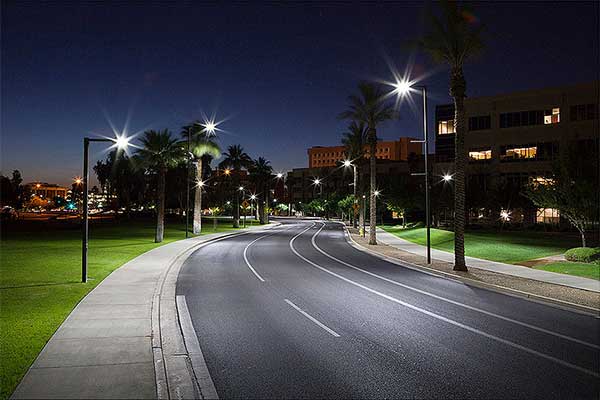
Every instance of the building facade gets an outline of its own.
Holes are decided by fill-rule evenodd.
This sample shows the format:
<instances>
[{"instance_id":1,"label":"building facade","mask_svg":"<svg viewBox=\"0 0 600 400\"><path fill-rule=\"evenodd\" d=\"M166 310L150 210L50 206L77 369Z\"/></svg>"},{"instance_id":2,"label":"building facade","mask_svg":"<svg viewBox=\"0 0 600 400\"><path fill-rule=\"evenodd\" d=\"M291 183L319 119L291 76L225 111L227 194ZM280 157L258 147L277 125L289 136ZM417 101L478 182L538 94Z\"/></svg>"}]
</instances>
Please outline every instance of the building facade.
<instances>
[{"instance_id":1,"label":"building facade","mask_svg":"<svg viewBox=\"0 0 600 400\"><path fill-rule=\"evenodd\" d=\"M520 209L513 217L529 223L536 222L559 222L557 210L535 209L519 194L519 190L527 183L551 174L554 162L571 149L598 149L599 127L598 81L574 86L517 92L501 95L465 99L467 129L465 143L469 164L467 168L467 198L478 197L478 192L488 192L487 196L493 195L490 191L496 190L503 209L507 210L518 205ZM436 130L435 135L436 153L435 174L451 172L455 153L454 146L454 105L441 105L436 107ZM483 212L471 209L472 217L480 218Z\"/></svg>"},{"instance_id":2,"label":"building facade","mask_svg":"<svg viewBox=\"0 0 600 400\"><path fill-rule=\"evenodd\" d=\"M403 137L396 141L378 141L376 148L376 157L381 160L400 161L407 161L411 153L415 155L421 155L421 143L411 143L415 138ZM312 168L335 167L340 165L347 157L345 146L332 146L328 147L316 146L308 149L308 167ZM370 153L368 146L365 146L365 157L368 158Z\"/></svg>"},{"instance_id":3,"label":"building facade","mask_svg":"<svg viewBox=\"0 0 600 400\"><path fill-rule=\"evenodd\" d=\"M68 188L60 186L55 184L51 184L42 182L32 182L24 185L25 189L25 193L29 195L35 195L41 198L52 200L55 197L60 197L64 199L67 197Z\"/></svg>"}]
</instances>

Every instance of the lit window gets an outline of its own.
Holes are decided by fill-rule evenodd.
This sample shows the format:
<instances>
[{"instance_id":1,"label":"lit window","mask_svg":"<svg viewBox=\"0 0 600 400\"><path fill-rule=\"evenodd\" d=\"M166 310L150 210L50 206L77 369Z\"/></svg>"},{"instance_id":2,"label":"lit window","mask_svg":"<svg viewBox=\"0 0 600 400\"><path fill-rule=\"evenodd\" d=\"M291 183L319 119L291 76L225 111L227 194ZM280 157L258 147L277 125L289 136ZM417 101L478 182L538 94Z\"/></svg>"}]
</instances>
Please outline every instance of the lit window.
<instances>
[{"instance_id":1,"label":"lit window","mask_svg":"<svg viewBox=\"0 0 600 400\"><path fill-rule=\"evenodd\" d=\"M537 209L536 221L539 223L543 223L558 224L560 220L560 215L558 209L548 208Z\"/></svg>"},{"instance_id":2,"label":"lit window","mask_svg":"<svg viewBox=\"0 0 600 400\"><path fill-rule=\"evenodd\" d=\"M451 120L439 121L438 122L438 134L442 135L445 134L451 134L455 133L454 121L452 118Z\"/></svg>"},{"instance_id":3,"label":"lit window","mask_svg":"<svg viewBox=\"0 0 600 400\"><path fill-rule=\"evenodd\" d=\"M473 160L486 160L491 159L491 148L490 150L474 151L470 151L469 154L469 158Z\"/></svg>"},{"instance_id":4,"label":"lit window","mask_svg":"<svg viewBox=\"0 0 600 400\"><path fill-rule=\"evenodd\" d=\"M504 158L513 159L532 159L536 157L537 151L537 146L531 146L533 147L511 148L507 148Z\"/></svg>"},{"instance_id":5,"label":"lit window","mask_svg":"<svg viewBox=\"0 0 600 400\"><path fill-rule=\"evenodd\" d=\"M531 179L531 183L535 186L542 185L544 186L553 184L554 182L555 181L551 178L539 177L532 177Z\"/></svg>"},{"instance_id":6,"label":"lit window","mask_svg":"<svg viewBox=\"0 0 600 400\"><path fill-rule=\"evenodd\" d=\"M551 110L546 110L544 113L544 124L555 124L560 122L560 108L554 108Z\"/></svg>"}]
</instances>

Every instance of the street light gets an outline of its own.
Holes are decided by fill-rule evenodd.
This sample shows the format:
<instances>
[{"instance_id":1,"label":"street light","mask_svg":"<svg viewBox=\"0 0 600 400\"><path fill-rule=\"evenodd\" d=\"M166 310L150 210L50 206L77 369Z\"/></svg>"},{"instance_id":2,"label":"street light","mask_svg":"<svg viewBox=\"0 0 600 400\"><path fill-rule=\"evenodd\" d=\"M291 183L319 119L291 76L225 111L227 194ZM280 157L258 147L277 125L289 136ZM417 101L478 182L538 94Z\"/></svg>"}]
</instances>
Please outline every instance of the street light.
<instances>
[{"instance_id":1,"label":"street light","mask_svg":"<svg viewBox=\"0 0 600 400\"><path fill-rule=\"evenodd\" d=\"M431 253L430 230L430 193L429 178L428 155L428 151L429 147L427 125L427 95L426 86L422 85L414 85L409 81L405 79L401 80L397 80L393 85L395 88L394 92L402 96L408 95L413 89L413 88L420 89L423 101L423 130L424 140L412 141L414 143L424 143L424 164L425 172L413 174L414 175L424 175L425 179L425 191L426 213L426 225L427 257L427 263L431 265Z\"/></svg>"},{"instance_id":2,"label":"street light","mask_svg":"<svg viewBox=\"0 0 600 400\"><path fill-rule=\"evenodd\" d=\"M280 179L283 177L283 173L280 172L276 174L276 176L279 180Z\"/></svg>"},{"instance_id":3,"label":"street light","mask_svg":"<svg viewBox=\"0 0 600 400\"><path fill-rule=\"evenodd\" d=\"M357 169L357 165L351 162L351 160L344 160L343 165L343 166L347 168L351 166L353 167L353 190L354 202L356 203L358 202L357 195L357 187L358 183L357 178L358 180ZM357 225L356 216L354 216L354 228L357 228Z\"/></svg>"},{"instance_id":4,"label":"street light","mask_svg":"<svg viewBox=\"0 0 600 400\"><path fill-rule=\"evenodd\" d=\"M363 238L366 237L366 216L364 215L366 210L366 195L362 195L363 203L362 211L363 215Z\"/></svg>"},{"instance_id":5,"label":"street light","mask_svg":"<svg viewBox=\"0 0 600 400\"><path fill-rule=\"evenodd\" d=\"M245 191L243 186L241 186L237 189L241 192L242 192L242 196L245 196ZM246 228L246 214L244 209L243 227L244 228ZM238 213L240 208L239 199L239 195L237 195L236 198L237 203L237 207ZM239 225L238 226L239 228Z\"/></svg>"},{"instance_id":6,"label":"street light","mask_svg":"<svg viewBox=\"0 0 600 400\"><path fill-rule=\"evenodd\" d=\"M452 175L448 174L444 174L443 177L442 176L444 182L449 182L453 179Z\"/></svg>"},{"instance_id":7,"label":"street light","mask_svg":"<svg viewBox=\"0 0 600 400\"><path fill-rule=\"evenodd\" d=\"M116 147L120 150L125 150L129 143L129 139L123 135L119 136L115 138L92 138L84 137L83 172L82 184L83 196L82 234L82 283L87 283L87 259L89 232L88 215L89 217L88 202L88 181L89 159L89 148L90 142L113 142Z\"/></svg>"}]
</instances>

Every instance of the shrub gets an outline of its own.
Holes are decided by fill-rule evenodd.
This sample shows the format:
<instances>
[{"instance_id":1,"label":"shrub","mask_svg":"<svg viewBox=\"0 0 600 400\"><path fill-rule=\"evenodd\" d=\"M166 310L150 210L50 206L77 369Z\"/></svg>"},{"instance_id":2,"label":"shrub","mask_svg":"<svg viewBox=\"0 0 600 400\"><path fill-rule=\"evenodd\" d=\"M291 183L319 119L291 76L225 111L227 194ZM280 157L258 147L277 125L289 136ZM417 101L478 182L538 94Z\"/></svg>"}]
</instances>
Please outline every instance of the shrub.
<instances>
[{"instance_id":1,"label":"shrub","mask_svg":"<svg viewBox=\"0 0 600 400\"><path fill-rule=\"evenodd\" d=\"M600 248L577 247L570 249L565 252L565 258L570 261L583 262L589 263L600 259Z\"/></svg>"}]
</instances>

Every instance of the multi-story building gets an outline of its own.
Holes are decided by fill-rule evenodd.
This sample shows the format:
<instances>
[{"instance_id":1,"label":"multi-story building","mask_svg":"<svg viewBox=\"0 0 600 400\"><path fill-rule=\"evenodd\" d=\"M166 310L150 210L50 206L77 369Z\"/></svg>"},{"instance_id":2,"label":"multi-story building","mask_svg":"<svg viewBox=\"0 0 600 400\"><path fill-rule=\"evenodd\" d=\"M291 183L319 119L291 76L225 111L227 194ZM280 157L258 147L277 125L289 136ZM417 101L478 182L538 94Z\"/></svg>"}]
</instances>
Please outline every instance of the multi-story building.
<instances>
[{"instance_id":1,"label":"multi-story building","mask_svg":"<svg viewBox=\"0 0 600 400\"><path fill-rule=\"evenodd\" d=\"M32 182L24 185L26 194L39 196L38 197L52 200L55 196L56 197L66 198L69 189L55 184L51 184L42 182Z\"/></svg>"},{"instance_id":2,"label":"multi-story building","mask_svg":"<svg viewBox=\"0 0 600 400\"><path fill-rule=\"evenodd\" d=\"M416 140L413 138L403 137L396 141L378 141L376 148L376 157L381 160L402 161L407 161L411 154L421 155L421 144L410 142ZM337 166L347 158L346 150L346 146L331 146L327 147L319 146L308 148L308 164L309 168L333 167ZM368 158L370 153L368 146L365 146L365 157Z\"/></svg>"},{"instance_id":3,"label":"multi-story building","mask_svg":"<svg viewBox=\"0 0 600 400\"><path fill-rule=\"evenodd\" d=\"M467 126L465 146L468 153L467 184L473 190L486 190L500 182L513 188L511 197L506 193L504 209L523 202L518 189L531 180L548 175L552 170L553 161L570 148L597 149L599 134L599 103L599 81L571 86L518 92L501 95L470 98L465 99ZM454 157L454 105L441 105L436 107L436 130L435 134L436 160L435 170L439 175L451 170ZM515 212L515 219L519 218L527 222L558 222L558 213L554 210L535 210L530 203L529 207L523 206L519 216ZM482 216L480 211L471 211Z\"/></svg>"}]
</instances>

